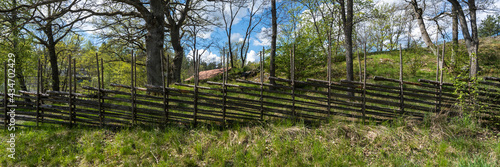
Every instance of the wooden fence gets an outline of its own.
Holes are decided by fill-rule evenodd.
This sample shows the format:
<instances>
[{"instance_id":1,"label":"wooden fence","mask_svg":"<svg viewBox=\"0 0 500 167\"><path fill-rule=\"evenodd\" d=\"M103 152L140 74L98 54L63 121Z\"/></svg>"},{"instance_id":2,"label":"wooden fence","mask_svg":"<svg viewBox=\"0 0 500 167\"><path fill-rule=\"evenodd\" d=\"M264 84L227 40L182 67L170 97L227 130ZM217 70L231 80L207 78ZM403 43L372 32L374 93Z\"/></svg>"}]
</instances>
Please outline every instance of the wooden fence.
<instances>
[{"instance_id":1,"label":"wooden fence","mask_svg":"<svg viewBox=\"0 0 500 167\"><path fill-rule=\"evenodd\" d=\"M237 84L228 84L227 58L223 56L222 61L224 70L222 82L205 82L210 86L199 86L196 74L194 85L177 83L172 85L163 77L164 86L156 86L146 85L142 87L136 87L135 59L132 59L131 85L110 84L108 89L104 89L102 60L96 56L98 71L98 87L83 86L78 90L75 83L75 61L69 63L70 74L69 75L69 92L55 91L41 92L40 84L43 78L39 62L37 92L20 91L16 94L6 94L7 88L0 94L3 98L1 106L4 110L0 116L5 128L11 121L10 109L15 108L16 125L29 126L44 124L56 124L94 126L116 126L149 125L159 126L171 123L202 124L227 124L239 122L279 119L294 119L309 122L330 119L339 119L364 122L368 121L375 122L389 121L398 118L422 120L426 116L431 116L440 112L456 110L458 101L462 99L467 103L475 103L485 108L478 115L486 122L499 122L500 102L500 78L488 77L478 83L476 97L465 96L459 97L453 84L442 82L442 74L440 81L434 81L421 79L417 82L404 81L401 70L399 80L375 76L372 83L366 83L366 73L362 82L343 80L339 82L311 79L304 81L294 80L292 69L290 79L271 77L267 79L276 81L275 85L264 83L263 64L260 64L260 82L236 79ZM195 56L195 68L198 72L199 57ZM468 87L463 87L462 91L466 93L473 91ZM294 60L293 53L290 62L293 70ZM364 70L366 72L366 58Z\"/></svg>"}]
</instances>

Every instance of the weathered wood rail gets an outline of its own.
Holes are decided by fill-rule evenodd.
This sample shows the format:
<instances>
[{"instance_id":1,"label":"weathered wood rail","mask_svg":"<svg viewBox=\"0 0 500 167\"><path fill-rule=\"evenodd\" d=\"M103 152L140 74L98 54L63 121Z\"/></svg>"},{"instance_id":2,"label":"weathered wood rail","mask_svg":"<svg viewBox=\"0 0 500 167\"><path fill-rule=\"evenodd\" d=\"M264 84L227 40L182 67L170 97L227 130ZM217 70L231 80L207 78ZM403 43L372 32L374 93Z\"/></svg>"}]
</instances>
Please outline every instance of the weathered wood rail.
<instances>
[{"instance_id":1,"label":"weathered wood rail","mask_svg":"<svg viewBox=\"0 0 500 167\"><path fill-rule=\"evenodd\" d=\"M343 80L339 82L328 80L309 79L303 81L272 77L267 79L276 81L275 85L265 83L262 71L259 82L236 79L237 84L228 84L227 60L223 58L224 71L222 82L206 82L207 86L203 86L177 83L172 87L163 79L164 86L145 85L141 88L135 85L135 69L131 70L131 85L110 84L110 89L104 89L102 58L101 61L97 87L83 86L79 89L88 93L78 93L75 82L69 81L70 92L58 91L48 91L42 92L38 83L36 92L20 91L12 97L16 100L11 104L4 92L0 93L3 98L1 106L4 112L0 115L0 120L6 127L10 120L9 106L17 105L15 119L17 125L35 125L29 122L48 124L54 124L94 126L116 126L149 125L160 126L171 123L197 124L202 123L223 125L238 122L259 121L277 119L287 119L302 120L308 122L330 119L341 119L353 121L372 121L377 122L388 121L401 117L408 119L422 120L425 116L432 115L445 111L454 111L459 96L455 93L456 89L453 84L440 81L421 79L417 82L404 81L401 75L399 80L375 76L372 83ZM499 122L500 104L500 78L492 77L485 77L483 81L478 82L476 102L486 107L479 115L484 121ZM39 71L38 76L39 83L43 79ZM293 68L293 55L291 63ZM464 97L466 101L471 99ZM465 87L463 91L469 90Z\"/></svg>"}]
</instances>

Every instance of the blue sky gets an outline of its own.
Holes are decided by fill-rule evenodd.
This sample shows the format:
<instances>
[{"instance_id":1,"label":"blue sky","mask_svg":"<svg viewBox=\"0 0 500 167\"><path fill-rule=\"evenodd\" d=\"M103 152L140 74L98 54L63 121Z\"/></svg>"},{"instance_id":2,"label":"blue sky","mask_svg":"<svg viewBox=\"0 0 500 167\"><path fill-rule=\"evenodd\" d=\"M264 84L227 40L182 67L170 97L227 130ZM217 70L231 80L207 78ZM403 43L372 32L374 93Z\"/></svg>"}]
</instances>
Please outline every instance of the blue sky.
<instances>
[{"instance_id":1,"label":"blue sky","mask_svg":"<svg viewBox=\"0 0 500 167\"><path fill-rule=\"evenodd\" d=\"M220 58L219 47L214 46L216 45L223 46L227 41L227 37L225 33L225 28L221 27L210 26L206 32L199 33L197 39L198 43L214 43L211 47L206 50L201 46L197 46L199 54L203 53L201 57L202 61L211 62L220 62ZM266 17L259 25L258 24L252 33L250 40L247 61L255 62L259 60L258 52L262 50L262 47L269 48L271 39L270 34L271 30L270 25L270 16L263 16ZM242 8L236 16L231 35L233 43L243 39L248 23L248 16L249 8ZM214 6L214 12L205 13L203 17L212 18L216 18L216 20L222 21L221 3L207 2L203 2ZM490 7L494 10L482 11L478 11L478 25L489 14L493 14L498 13L498 8L500 5L500 0L494 0L494 5ZM426 21L426 27L433 40L436 32L436 26L434 22L430 21ZM413 31L411 35L414 40L419 40L420 36L420 32L414 20L413 27ZM398 0L375 0L375 5L380 5L384 3L405 3L404 1ZM260 12L256 12L260 15L269 14L270 4L264 4ZM437 10L443 10L441 9L435 9L432 12L432 7L427 7L429 8L424 15L424 17L432 17ZM90 33L85 33L87 37L90 37L92 42L95 44L99 43L96 37ZM193 51L191 47L185 47L187 56L190 57ZM451 26L445 28L445 33L451 33ZM257 5L268 1L266 0L256 0ZM228 3L224 12L229 15ZM406 37L402 37L402 43L405 43ZM443 8L442 5L447 3L442 3L440 7L434 7L437 8ZM451 8L448 4L445 8ZM461 31L459 35L461 39L462 37Z\"/></svg>"},{"instance_id":2,"label":"blue sky","mask_svg":"<svg viewBox=\"0 0 500 167\"><path fill-rule=\"evenodd\" d=\"M258 52L262 50L262 46L268 49L270 45L270 31L271 33L270 23L260 23L255 29L251 37L247 61L259 61ZM232 40L236 40L245 34L246 26L248 25L247 15L240 13L239 17L241 18L233 25ZM446 1L444 1L435 6L428 5L424 14L424 18L434 17L437 12L442 12L443 10L449 10L452 6ZM477 19L478 26L484 18L485 19L487 15L493 15L498 13L498 7L500 7L500 0L493 0L493 5L488 6L489 10L480 10L477 14ZM205 34L204 38L211 39L221 39L217 41L221 45L228 41L227 40L224 29L214 27L213 32L210 32L210 38ZM202 60L207 60L220 61L218 48L212 47L202 56ZM427 30L432 38L434 42L437 31L437 25L432 21L425 21ZM415 40L421 41L421 33L415 20L413 23L411 37ZM397 0L374 0L376 5L400 3L406 3L405 1ZM438 22L444 29L443 31L451 37L451 26L447 26L444 22ZM406 43L406 32L404 32L400 42L402 43ZM270 6L268 3L263 10L270 10ZM459 39L463 38L461 31L459 31ZM270 22L270 20L268 19L263 22ZM439 42L444 41L441 38ZM449 41L452 39L443 39ZM470 24L469 29L470 31Z\"/></svg>"},{"instance_id":3,"label":"blue sky","mask_svg":"<svg viewBox=\"0 0 500 167\"><path fill-rule=\"evenodd\" d=\"M210 18L214 18L221 23L221 27L209 27L210 31L200 33L198 40L207 43L213 42L220 47L214 46L211 47L207 50L200 50L199 53L204 52L201 59L205 61L213 61L220 62L219 48L228 42L224 23L223 22L222 11L224 11L227 20L230 21L227 17L231 15L229 8L229 4L215 3L215 12L205 14ZM254 17L264 17L262 21L255 27L250 37L249 44L249 48L247 58L247 62L249 61L254 62L259 60L258 52L262 50L262 47L270 47L270 18L271 17L264 14L269 14L270 6L267 0L255 0L255 9L260 5L260 10L252 10L258 14ZM234 22L232 27L231 38L232 44L243 40L249 21L249 14L251 9L250 4L247 4L246 8L241 8L235 16ZM189 58L192 50L187 53ZM210 5L213 5L213 2L206 2ZM236 9L233 8L233 13L236 13ZM225 5L223 9L222 5Z\"/></svg>"}]
</instances>

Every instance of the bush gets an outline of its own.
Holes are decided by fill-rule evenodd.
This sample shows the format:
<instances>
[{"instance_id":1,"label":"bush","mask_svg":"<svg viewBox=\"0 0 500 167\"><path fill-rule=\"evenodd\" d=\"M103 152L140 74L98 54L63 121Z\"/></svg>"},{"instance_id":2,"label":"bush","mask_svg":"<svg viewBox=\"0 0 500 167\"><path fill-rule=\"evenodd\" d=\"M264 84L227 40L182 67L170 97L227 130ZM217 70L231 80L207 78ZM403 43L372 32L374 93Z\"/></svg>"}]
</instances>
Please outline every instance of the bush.
<instances>
[{"instance_id":1,"label":"bush","mask_svg":"<svg viewBox=\"0 0 500 167\"><path fill-rule=\"evenodd\" d=\"M405 60L404 61L406 69L405 71L410 71L408 72L412 75L416 75L417 71L421 69L422 69L425 63L422 57L423 53L419 53L419 52L413 49L409 49L408 52L408 53L403 54L408 57L403 59Z\"/></svg>"}]
</instances>

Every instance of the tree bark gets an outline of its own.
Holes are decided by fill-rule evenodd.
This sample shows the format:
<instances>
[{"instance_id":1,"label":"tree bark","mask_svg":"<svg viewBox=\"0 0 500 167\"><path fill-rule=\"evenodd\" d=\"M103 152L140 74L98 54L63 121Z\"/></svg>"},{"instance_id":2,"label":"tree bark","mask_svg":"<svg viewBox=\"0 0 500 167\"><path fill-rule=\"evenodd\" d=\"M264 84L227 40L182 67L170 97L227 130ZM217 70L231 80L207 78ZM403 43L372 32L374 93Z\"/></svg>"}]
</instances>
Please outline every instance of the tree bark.
<instances>
[{"instance_id":1,"label":"tree bark","mask_svg":"<svg viewBox=\"0 0 500 167\"><path fill-rule=\"evenodd\" d=\"M174 50L175 54L173 61L173 78L174 82L181 82L181 67L183 59L184 53L183 47L182 47L180 39L180 29L177 27L173 27L170 31L171 39L171 43Z\"/></svg>"},{"instance_id":2,"label":"tree bark","mask_svg":"<svg viewBox=\"0 0 500 167\"><path fill-rule=\"evenodd\" d=\"M26 91L27 91L25 80L23 73L23 66L20 64L25 60L20 60L25 57L20 57L20 51L18 46L19 42L19 33L20 31L17 23L18 19L17 14L18 16L17 10L13 10L12 13L12 17L9 22L10 22L11 28L13 32L13 40L12 47L13 45L14 54L18 57L16 63L16 78L17 78L20 85L21 90ZM12 0L12 6L15 7L17 6L17 0ZM26 99L27 102L30 99Z\"/></svg>"},{"instance_id":3,"label":"tree bark","mask_svg":"<svg viewBox=\"0 0 500 167\"><path fill-rule=\"evenodd\" d=\"M419 26L420 31L423 39L426 45L430 48L432 52L436 55L438 54L436 49L435 46L430 38L428 33L422 16L423 12L423 10L422 9L418 7L418 2L417 4L416 0L413 0L410 2L413 7L416 19Z\"/></svg>"},{"instance_id":4,"label":"tree bark","mask_svg":"<svg viewBox=\"0 0 500 167\"><path fill-rule=\"evenodd\" d=\"M411 38L412 24L412 20L409 20L408 23L408 35L407 48L410 48L411 46Z\"/></svg>"},{"instance_id":5,"label":"tree bark","mask_svg":"<svg viewBox=\"0 0 500 167\"><path fill-rule=\"evenodd\" d=\"M163 50L164 32L164 13L162 0L151 0L150 17L145 17L147 33L146 38L146 47L147 57L146 62L147 82L148 84L158 86L162 85L161 71L161 51Z\"/></svg>"},{"instance_id":6,"label":"tree bark","mask_svg":"<svg viewBox=\"0 0 500 167\"><path fill-rule=\"evenodd\" d=\"M271 45L270 64L270 76L272 77L276 77L275 72L275 63L276 49L277 31L277 17L276 4L276 0L272 0L271 4L272 8L271 10L272 14L272 36ZM271 84L275 85L275 81L274 80L270 80Z\"/></svg>"},{"instance_id":7,"label":"tree bark","mask_svg":"<svg viewBox=\"0 0 500 167\"><path fill-rule=\"evenodd\" d=\"M458 46L458 16L457 9L452 4L452 40L453 46Z\"/></svg>"},{"instance_id":8,"label":"tree bark","mask_svg":"<svg viewBox=\"0 0 500 167\"><path fill-rule=\"evenodd\" d=\"M345 47L346 53L346 80L350 81L354 81L353 74L353 63L352 56L353 58L352 48L353 44L352 43L352 39L353 17L353 0L346 0L345 4L344 0L340 0L341 9L344 32ZM347 94L353 96L354 94L352 91Z\"/></svg>"},{"instance_id":9,"label":"tree bark","mask_svg":"<svg viewBox=\"0 0 500 167\"><path fill-rule=\"evenodd\" d=\"M228 42L229 40L228 44L229 50L229 56L231 67L232 68L234 68L233 57L232 43L231 45L232 42L230 42L231 40L231 39L230 35L228 37ZM231 31L232 30L229 31L230 33L228 33L231 34Z\"/></svg>"},{"instance_id":10,"label":"tree bark","mask_svg":"<svg viewBox=\"0 0 500 167\"><path fill-rule=\"evenodd\" d=\"M458 49L458 13L456 7L452 5L452 51L451 60L451 64L454 68L455 65L456 53Z\"/></svg>"},{"instance_id":11,"label":"tree bark","mask_svg":"<svg viewBox=\"0 0 500 167\"><path fill-rule=\"evenodd\" d=\"M46 28L46 32L48 39L47 44L49 45L45 47L49 48L48 49L49 55L49 60L51 65L52 85L52 90L55 91L59 91L60 89L59 85L60 83L58 66L57 61L57 57L55 49L56 42L55 44L53 36L52 28L51 26L47 26ZM49 24L46 25L50 25L50 22Z\"/></svg>"},{"instance_id":12,"label":"tree bark","mask_svg":"<svg viewBox=\"0 0 500 167\"><path fill-rule=\"evenodd\" d=\"M173 9L167 6L164 13L167 17L167 26L169 30L170 34L170 41L174 50L175 54L173 61L172 74L173 72L172 80L168 80L170 81L177 82L181 82L181 71L182 63L184 55L184 50L181 43L182 35L180 32L181 28L186 22L187 14L190 9L191 1L189 0L184 1L185 7L181 10ZM167 3L171 0L167 0ZM173 19L177 17L179 19ZM164 0L157 0L160 1Z\"/></svg>"},{"instance_id":13,"label":"tree bark","mask_svg":"<svg viewBox=\"0 0 500 167\"><path fill-rule=\"evenodd\" d=\"M457 0L448 0L457 10L457 12L465 42L468 52L470 60L470 67L469 74L471 78L476 77L478 70L479 66L478 65L477 55L479 44L478 36L477 31L476 15L476 11L475 0L469 0L468 2L470 13L470 20L472 33L470 35L469 32L468 27L466 22L466 18L462 8Z\"/></svg>"},{"instance_id":14,"label":"tree bark","mask_svg":"<svg viewBox=\"0 0 500 167\"><path fill-rule=\"evenodd\" d=\"M476 77L477 73L478 73L479 67L477 55L479 46L478 32L477 29L477 16L476 11L477 9L475 5L475 0L469 0L468 4L469 6L470 13L471 33L472 33L471 38L471 46L469 50L470 62L471 69L470 70L470 77Z\"/></svg>"}]
</instances>

